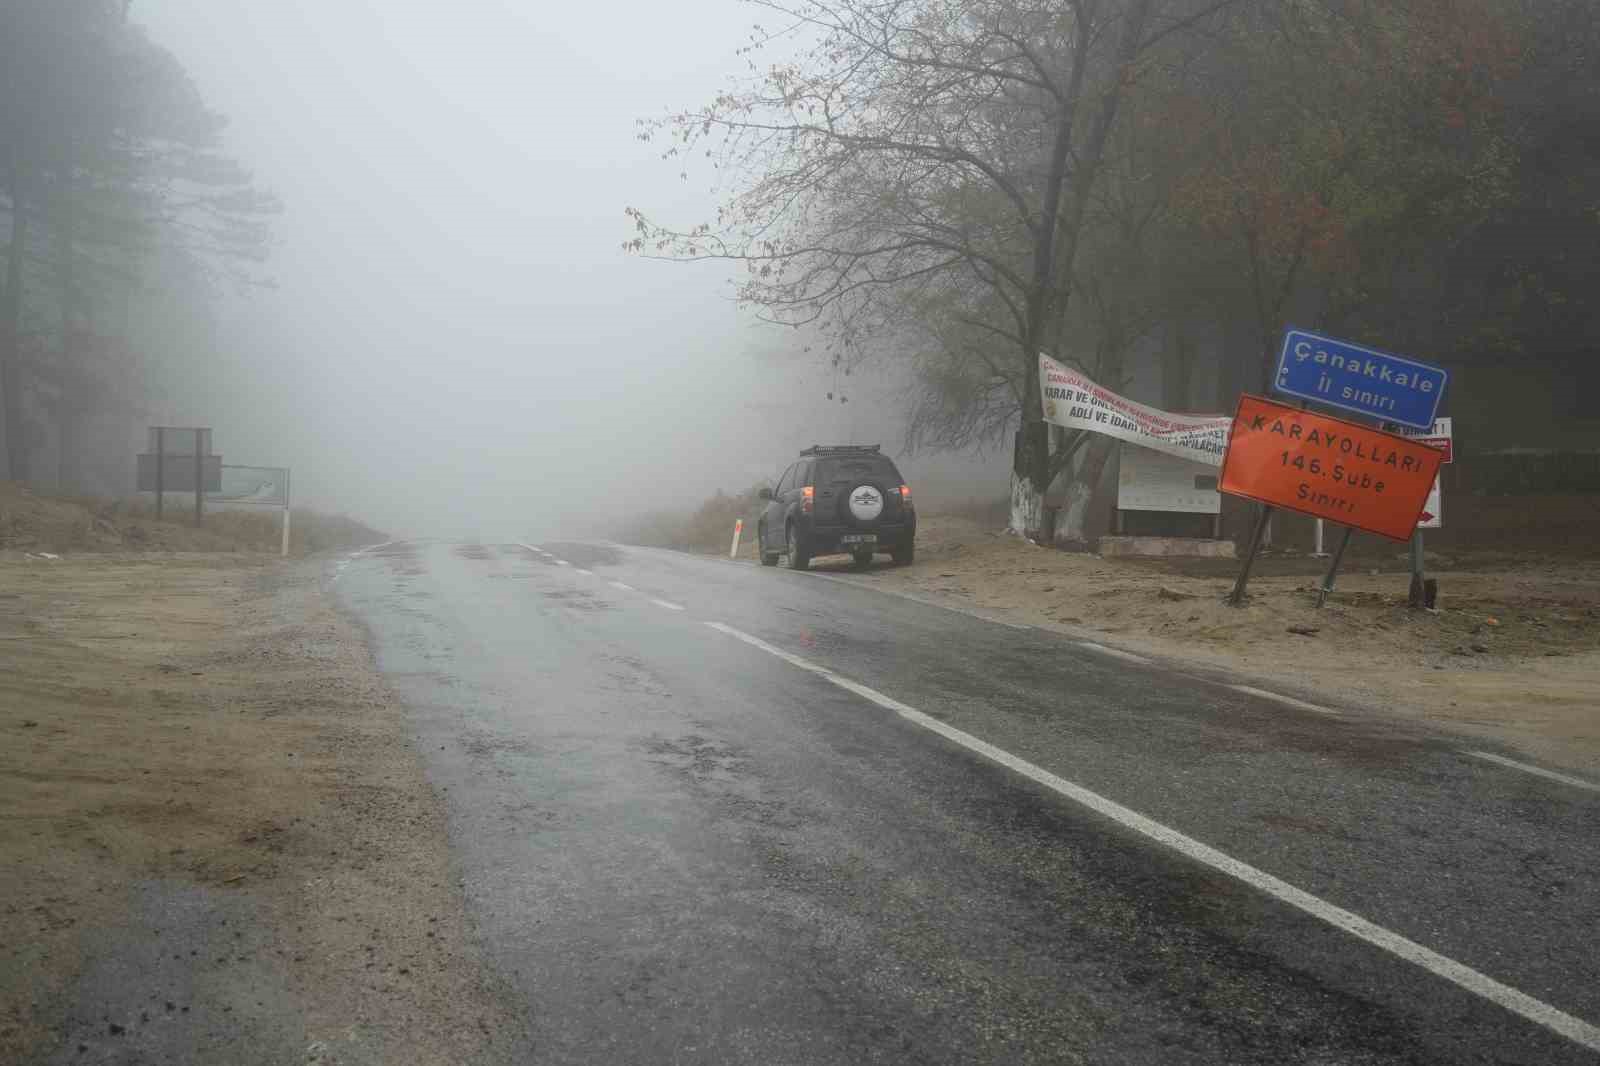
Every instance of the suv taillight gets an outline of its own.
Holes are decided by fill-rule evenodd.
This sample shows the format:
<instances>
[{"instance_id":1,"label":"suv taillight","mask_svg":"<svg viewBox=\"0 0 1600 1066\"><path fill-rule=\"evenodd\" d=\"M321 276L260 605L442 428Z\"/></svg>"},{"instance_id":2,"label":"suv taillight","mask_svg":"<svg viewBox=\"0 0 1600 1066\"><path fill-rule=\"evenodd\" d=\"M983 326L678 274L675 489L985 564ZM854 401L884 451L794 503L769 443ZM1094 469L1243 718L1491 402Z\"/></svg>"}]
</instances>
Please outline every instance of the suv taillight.
<instances>
[{"instance_id":1,"label":"suv taillight","mask_svg":"<svg viewBox=\"0 0 1600 1066\"><path fill-rule=\"evenodd\" d=\"M802 513L811 513L813 510L815 494L815 488L811 485L807 485L802 488Z\"/></svg>"},{"instance_id":2,"label":"suv taillight","mask_svg":"<svg viewBox=\"0 0 1600 1066\"><path fill-rule=\"evenodd\" d=\"M907 485L901 485L899 490L902 503L904 507L909 509L913 507L911 488Z\"/></svg>"}]
</instances>

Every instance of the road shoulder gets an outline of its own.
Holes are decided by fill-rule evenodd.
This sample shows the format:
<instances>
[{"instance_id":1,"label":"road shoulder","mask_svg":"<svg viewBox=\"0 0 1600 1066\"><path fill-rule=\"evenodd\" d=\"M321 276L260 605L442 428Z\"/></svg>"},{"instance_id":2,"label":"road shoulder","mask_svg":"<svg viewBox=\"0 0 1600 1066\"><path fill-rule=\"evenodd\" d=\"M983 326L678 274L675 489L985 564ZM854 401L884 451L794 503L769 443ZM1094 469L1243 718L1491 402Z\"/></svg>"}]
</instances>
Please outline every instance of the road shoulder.
<instances>
[{"instance_id":1,"label":"road shoulder","mask_svg":"<svg viewBox=\"0 0 1600 1066\"><path fill-rule=\"evenodd\" d=\"M177 1062L491 1062L510 1057L517 1025L476 951L447 847L443 804L426 782L403 708L375 673L365 637L335 606L315 562L287 565L242 555L116 556L0 562L0 669L5 697L0 721L0 929L9 959L0 974L0 1060L95 1061L142 1056Z\"/></svg>"},{"instance_id":2,"label":"road shoulder","mask_svg":"<svg viewBox=\"0 0 1600 1066\"><path fill-rule=\"evenodd\" d=\"M1439 570L1443 599L1439 612L1408 610L1404 559L1352 564L1325 609L1313 606L1322 560L1281 560L1252 579L1250 600L1240 609L1224 604L1237 563L1190 560L1112 560L1045 549L964 520L933 515L920 526L917 564L893 568L884 559L862 573L840 558L815 561L816 574L1016 626L1021 625L1142 657L1222 683L1270 690L1311 705L1417 723L1600 780L1600 724L1592 694L1600 687L1600 565L1581 559L1474 569L1464 564Z\"/></svg>"}]
</instances>

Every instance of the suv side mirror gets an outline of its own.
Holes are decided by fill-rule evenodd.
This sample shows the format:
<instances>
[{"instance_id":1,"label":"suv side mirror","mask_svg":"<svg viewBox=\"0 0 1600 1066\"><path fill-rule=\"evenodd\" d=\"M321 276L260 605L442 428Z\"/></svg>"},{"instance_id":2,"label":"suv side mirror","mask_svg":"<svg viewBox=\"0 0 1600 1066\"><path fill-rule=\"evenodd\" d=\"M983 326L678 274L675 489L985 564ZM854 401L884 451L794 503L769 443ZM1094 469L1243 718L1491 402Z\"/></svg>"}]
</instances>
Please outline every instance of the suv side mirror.
<instances>
[{"instance_id":1,"label":"suv side mirror","mask_svg":"<svg viewBox=\"0 0 1600 1066\"><path fill-rule=\"evenodd\" d=\"M759 500L769 501L773 499L773 492L771 488L764 487L759 489L757 495Z\"/></svg>"}]
</instances>

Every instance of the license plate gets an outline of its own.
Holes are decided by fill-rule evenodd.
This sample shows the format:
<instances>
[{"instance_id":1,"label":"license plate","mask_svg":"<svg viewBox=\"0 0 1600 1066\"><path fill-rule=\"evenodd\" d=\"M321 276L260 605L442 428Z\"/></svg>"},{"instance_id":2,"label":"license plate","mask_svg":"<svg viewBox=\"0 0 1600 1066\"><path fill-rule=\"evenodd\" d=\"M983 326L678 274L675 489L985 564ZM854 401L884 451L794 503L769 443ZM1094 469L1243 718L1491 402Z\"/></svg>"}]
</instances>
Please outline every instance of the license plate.
<instances>
[{"instance_id":1,"label":"license plate","mask_svg":"<svg viewBox=\"0 0 1600 1066\"><path fill-rule=\"evenodd\" d=\"M878 541L876 534L848 534L841 537L841 544L874 544Z\"/></svg>"}]
</instances>

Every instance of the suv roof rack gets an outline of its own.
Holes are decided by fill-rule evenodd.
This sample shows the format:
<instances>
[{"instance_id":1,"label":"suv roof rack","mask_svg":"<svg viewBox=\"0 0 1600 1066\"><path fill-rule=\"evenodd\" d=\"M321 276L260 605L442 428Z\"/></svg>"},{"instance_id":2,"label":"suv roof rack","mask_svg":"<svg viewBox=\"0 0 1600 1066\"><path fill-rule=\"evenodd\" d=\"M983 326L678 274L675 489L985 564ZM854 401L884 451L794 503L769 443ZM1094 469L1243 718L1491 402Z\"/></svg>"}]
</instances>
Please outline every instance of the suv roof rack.
<instances>
[{"instance_id":1,"label":"suv roof rack","mask_svg":"<svg viewBox=\"0 0 1600 1066\"><path fill-rule=\"evenodd\" d=\"M799 454L803 456L819 456L862 454L879 454L881 449L881 443L872 445L816 445L802 450Z\"/></svg>"}]
</instances>

